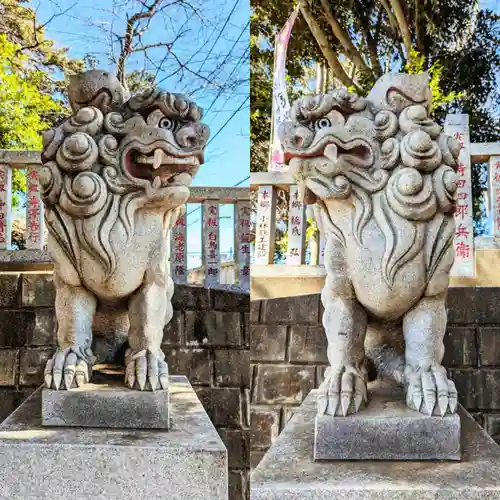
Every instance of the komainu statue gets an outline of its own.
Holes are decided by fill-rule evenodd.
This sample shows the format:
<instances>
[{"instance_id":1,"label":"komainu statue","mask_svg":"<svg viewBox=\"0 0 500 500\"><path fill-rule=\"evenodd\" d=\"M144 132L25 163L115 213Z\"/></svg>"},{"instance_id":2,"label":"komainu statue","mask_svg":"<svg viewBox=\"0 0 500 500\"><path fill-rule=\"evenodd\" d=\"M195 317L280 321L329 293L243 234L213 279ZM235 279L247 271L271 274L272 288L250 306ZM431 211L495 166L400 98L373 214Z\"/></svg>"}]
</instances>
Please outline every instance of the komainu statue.
<instances>
[{"instance_id":1,"label":"komainu statue","mask_svg":"<svg viewBox=\"0 0 500 500\"><path fill-rule=\"evenodd\" d=\"M45 385L54 389L67 389L89 382L96 358L92 349L94 319L97 313L109 316L108 344L125 349L125 380L128 387L143 390L168 388L168 368L161 347L164 325L171 319L173 312L170 302L174 286L167 269L167 237L189 197L192 178L204 160L204 150L209 134L209 128L200 122L203 110L184 96L153 88L132 97L113 75L103 71L95 70L72 77L69 87L69 97L73 114L56 128L45 133L43 140L42 167L39 177L43 201L46 207L45 218L49 232L48 249L54 263L58 349L45 368ZM120 338L112 325L118 310L127 316L125 335Z\"/></svg>"},{"instance_id":2,"label":"komainu statue","mask_svg":"<svg viewBox=\"0 0 500 500\"><path fill-rule=\"evenodd\" d=\"M442 128L429 117L432 96L427 75L387 74L378 81L366 99L344 90L300 99L292 105L290 121L283 123L279 132L288 165L301 191L304 203L315 204L316 218L326 237L325 262L327 276L322 295L324 310L323 323L327 334L329 368L318 399L318 414L345 415L356 412L367 402L367 383L376 372L380 378L391 378L404 385L407 406L430 416L456 412L457 392L441 364L444 352L443 340L447 319L445 304L451 267L454 261L454 198L457 176L455 172L460 146L456 140L443 134Z\"/></svg>"}]
</instances>

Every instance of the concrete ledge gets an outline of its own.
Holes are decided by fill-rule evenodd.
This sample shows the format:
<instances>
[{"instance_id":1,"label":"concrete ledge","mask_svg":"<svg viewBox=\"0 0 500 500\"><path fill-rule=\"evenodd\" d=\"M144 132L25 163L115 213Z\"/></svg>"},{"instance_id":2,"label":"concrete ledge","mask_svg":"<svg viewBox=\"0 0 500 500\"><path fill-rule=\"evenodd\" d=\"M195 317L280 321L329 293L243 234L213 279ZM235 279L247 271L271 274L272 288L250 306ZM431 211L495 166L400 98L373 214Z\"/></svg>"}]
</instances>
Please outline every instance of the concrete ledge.
<instances>
[{"instance_id":1,"label":"concrete ledge","mask_svg":"<svg viewBox=\"0 0 500 500\"><path fill-rule=\"evenodd\" d=\"M0 500L45 500L57 498L111 500L163 499L176 500L216 500L227 499L228 489L227 451L186 377L171 377L171 414L172 426L170 431L63 428L49 428L41 426L41 390L37 391L16 410L0 427Z\"/></svg>"},{"instance_id":2,"label":"concrete ledge","mask_svg":"<svg viewBox=\"0 0 500 500\"><path fill-rule=\"evenodd\" d=\"M76 387L69 390L62 390L42 389L42 422L43 426L66 427L130 428L137 429L169 429L169 390L143 391L129 389L124 384L124 377L123 370L113 370L113 368L103 367L104 373L94 372L93 377L94 383L86 384L80 388ZM172 381L174 392L178 383Z\"/></svg>"},{"instance_id":3,"label":"concrete ledge","mask_svg":"<svg viewBox=\"0 0 500 500\"><path fill-rule=\"evenodd\" d=\"M317 391L312 391L251 475L251 500L451 500L500 500L500 448L463 408L459 407L462 429L462 462L358 461L313 462L314 425Z\"/></svg>"},{"instance_id":4,"label":"concrete ledge","mask_svg":"<svg viewBox=\"0 0 500 500\"><path fill-rule=\"evenodd\" d=\"M369 395L369 406L355 414L333 417L329 415L316 416L315 427L314 456L315 460L461 460L460 439L460 418L457 414L441 416L427 416L408 408L405 403L403 388L377 382L368 385Z\"/></svg>"}]
</instances>

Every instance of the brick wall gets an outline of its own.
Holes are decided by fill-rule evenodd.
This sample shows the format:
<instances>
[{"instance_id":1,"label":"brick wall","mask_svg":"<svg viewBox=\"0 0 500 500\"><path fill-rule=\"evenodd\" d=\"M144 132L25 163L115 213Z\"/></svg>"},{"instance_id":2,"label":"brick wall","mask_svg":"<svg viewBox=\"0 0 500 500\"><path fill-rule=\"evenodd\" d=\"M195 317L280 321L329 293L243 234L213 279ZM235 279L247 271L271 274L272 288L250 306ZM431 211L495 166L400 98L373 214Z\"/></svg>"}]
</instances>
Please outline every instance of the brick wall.
<instances>
[{"instance_id":1,"label":"brick wall","mask_svg":"<svg viewBox=\"0 0 500 500\"><path fill-rule=\"evenodd\" d=\"M230 500L241 500L250 496L248 487L250 438L249 423L249 389L250 385L249 360L249 295L224 290L178 285L173 298L174 314L173 319L165 329L163 345L171 373L187 375L218 431L228 450ZM42 384L45 361L52 355L55 347L55 323L54 304L55 292L51 274L4 275L0 279L0 421L6 417L36 388Z\"/></svg>"},{"instance_id":2,"label":"brick wall","mask_svg":"<svg viewBox=\"0 0 500 500\"><path fill-rule=\"evenodd\" d=\"M326 337L321 323L322 311L319 294L251 302L251 347L250 351L252 380L251 389L251 465L255 466L289 419L294 410L311 390L319 386L327 363L326 352ZM456 384L460 401L498 442L500 442L500 288L454 288L449 291L448 304L448 326L445 341L446 352L444 363Z\"/></svg>"}]
</instances>

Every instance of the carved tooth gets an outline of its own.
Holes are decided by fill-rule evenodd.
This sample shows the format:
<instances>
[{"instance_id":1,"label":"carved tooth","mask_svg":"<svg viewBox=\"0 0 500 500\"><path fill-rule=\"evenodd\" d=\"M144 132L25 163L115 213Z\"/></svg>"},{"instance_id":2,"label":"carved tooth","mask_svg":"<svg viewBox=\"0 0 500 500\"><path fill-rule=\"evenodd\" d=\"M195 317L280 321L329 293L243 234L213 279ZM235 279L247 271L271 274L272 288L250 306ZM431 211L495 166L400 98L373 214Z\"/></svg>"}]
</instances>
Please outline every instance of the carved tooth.
<instances>
[{"instance_id":1,"label":"carved tooth","mask_svg":"<svg viewBox=\"0 0 500 500\"><path fill-rule=\"evenodd\" d=\"M156 149L154 153L154 156L153 169L157 169L161 166L163 158L163 151L160 149Z\"/></svg>"},{"instance_id":2,"label":"carved tooth","mask_svg":"<svg viewBox=\"0 0 500 500\"><path fill-rule=\"evenodd\" d=\"M337 162L338 158L338 151L337 147L333 144L328 144L325 148L324 152L324 156L326 157L333 162Z\"/></svg>"},{"instance_id":3,"label":"carved tooth","mask_svg":"<svg viewBox=\"0 0 500 500\"><path fill-rule=\"evenodd\" d=\"M158 189L161 185L161 179L158 175L153 181L152 186L153 188Z\"/></svg>"}]
</instances>

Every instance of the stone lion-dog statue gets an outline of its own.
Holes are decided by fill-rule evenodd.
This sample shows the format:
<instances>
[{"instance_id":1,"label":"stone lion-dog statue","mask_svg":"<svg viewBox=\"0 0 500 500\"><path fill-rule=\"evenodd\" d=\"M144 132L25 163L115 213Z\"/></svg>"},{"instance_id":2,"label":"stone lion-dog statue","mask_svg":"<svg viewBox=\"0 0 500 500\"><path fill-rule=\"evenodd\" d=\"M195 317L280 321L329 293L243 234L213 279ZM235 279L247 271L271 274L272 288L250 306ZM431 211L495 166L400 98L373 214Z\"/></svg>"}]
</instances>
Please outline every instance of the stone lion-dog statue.
<instances>
[{"instance_id":1,"label":"stone lion-dog statue","mask_svg":"<svg viewBox=\"0 0 500 500\"><path fill-rule=\"evenodd\" d=\"M128 387L143 390L167 389L168 385L168 368L161 346L164 325L172 318L173 283L167 270L169 229L175 224L189 196L192 179L203 162L209 129L201 122L203 110L182 95L151 88L132 97L113 74L98 69L71 77L68 91L72 115L55 128L45 133L43 139L42 166L39 176L48 234L48 251L54 262L55 304L57 323L57 351L47 363L45 371L45 386L54 389L69 389L89 382L96 359L93 350L93 324L96 314L109 315L107 342L114 355L123 347L125 364L125 382Z\"/></svg>"},{"instance_id":2,"label":"stone lion-dog statue","mask_svg":"<svg viewBox=\"0 0 500 500\"><path fill-rule=\"evenodd\" d=\"M427 74L411 75L398 73L382 76L365 99L344 89L336 89L327 94L301 98L292 105L289 121L283 123L279 131L286 162L299 187L304 203L313 204L318 225L324 232L326 242L324 259L327 275L322 294L324 309L323 323L328 341L327 353L330 365L318 396L318 414L336 416L354 413L368 403L367 390L370 368L375 368L380 378L389 377L404 385L407 407L428 415L442 415L457 412L457 391L442 365L447 315L445 304L449 282L449 275L455 256L453 241L455 231L454 206L460 145L457 140L442 133L442 128L429 117L432 95Z\"/></svg>"}]
</instances>

